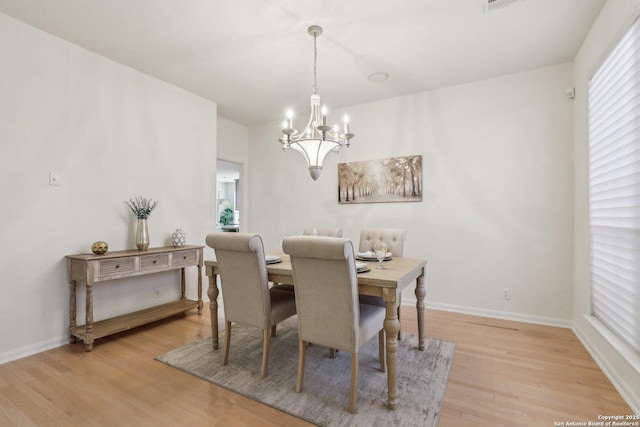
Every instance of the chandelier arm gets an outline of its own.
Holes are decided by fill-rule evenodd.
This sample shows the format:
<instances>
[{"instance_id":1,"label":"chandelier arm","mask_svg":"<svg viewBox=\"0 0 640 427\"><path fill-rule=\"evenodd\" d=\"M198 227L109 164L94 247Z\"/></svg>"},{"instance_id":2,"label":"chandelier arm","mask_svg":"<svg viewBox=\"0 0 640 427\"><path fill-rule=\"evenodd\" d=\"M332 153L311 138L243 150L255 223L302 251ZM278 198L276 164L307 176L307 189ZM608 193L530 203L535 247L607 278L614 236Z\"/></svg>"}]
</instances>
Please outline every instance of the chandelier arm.
<instances>
[{"instance_id":1,"label":"chandelier arm","mask_svg":"<svg viewBox=\"0 0 640 427\"><path fill-rule=\"evenodd\" d=\"M292 142L297 142L299 141L307 138L307 130L311 128L314 120L314 118L313 114L311 114L307 123L303 130L295 135L293 135Z\"/></svg>"}]
</instances>

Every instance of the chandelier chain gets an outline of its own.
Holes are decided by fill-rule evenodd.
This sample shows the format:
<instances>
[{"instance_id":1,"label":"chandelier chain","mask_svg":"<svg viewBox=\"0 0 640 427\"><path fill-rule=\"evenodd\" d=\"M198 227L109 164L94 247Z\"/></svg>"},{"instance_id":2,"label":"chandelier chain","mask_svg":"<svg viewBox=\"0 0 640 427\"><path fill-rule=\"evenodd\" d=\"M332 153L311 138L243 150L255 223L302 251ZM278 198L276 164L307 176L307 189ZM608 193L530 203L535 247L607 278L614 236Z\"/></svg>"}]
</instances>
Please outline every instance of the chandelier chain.
<instances>
[{"instance_id":1,"label":"chandelier chain","mask_svg":"<svg viewBox=\"0 0 640 427\"><path fill-rule=\"evenodd\" d=\"M314 80L313 93L316 94L318 93L317 76L317 37L318 36L314 35Z\"/></svg>"}]
</instances>

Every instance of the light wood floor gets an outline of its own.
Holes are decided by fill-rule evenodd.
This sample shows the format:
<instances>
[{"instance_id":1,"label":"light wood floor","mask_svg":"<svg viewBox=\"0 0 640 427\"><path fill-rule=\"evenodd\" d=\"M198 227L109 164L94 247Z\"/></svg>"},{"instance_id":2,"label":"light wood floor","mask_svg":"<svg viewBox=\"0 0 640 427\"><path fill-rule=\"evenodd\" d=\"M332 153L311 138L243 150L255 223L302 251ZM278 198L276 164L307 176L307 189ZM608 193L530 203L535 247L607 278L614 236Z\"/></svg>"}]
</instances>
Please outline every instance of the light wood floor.
<instances>
[{"instance_id":1,"label":"light wood floor","mask_svg":"<svg viewBox=\"0 0 640 427\"><path fill-rule=\"evenodd\" d=\"M96 341L93 352L87 354L82 343L61 347L0 366L0 425L23 426L248 426L306 426L311 425L296 418L220 388L154 360L156 356L211 333L207 306L203 316L191 313L182 318L164 321ZM428 310L426 316L427 335L457 341L457 346L439 426L553 426L555 421L596 421L598 415L632 414L629 408L570 330ZM403 307L403 331L416 332L415 309Z\"/></svg>"}]
</instances>

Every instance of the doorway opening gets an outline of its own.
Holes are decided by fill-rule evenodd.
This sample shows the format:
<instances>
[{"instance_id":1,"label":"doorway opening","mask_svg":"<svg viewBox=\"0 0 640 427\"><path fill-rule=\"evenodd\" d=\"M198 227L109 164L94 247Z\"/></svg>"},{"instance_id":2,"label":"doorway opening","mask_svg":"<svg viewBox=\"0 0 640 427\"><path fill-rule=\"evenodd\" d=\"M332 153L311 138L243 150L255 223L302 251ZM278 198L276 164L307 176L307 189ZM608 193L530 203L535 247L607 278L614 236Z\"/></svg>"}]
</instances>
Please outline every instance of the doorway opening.
<instances>
[{"instance_id":1,"label":"doorway opening","mask_svg":"<svg viewBox=\"0 0 640 427\"><path fill-rule=\"evenodd\" d=\"M240 232L242 201L242 184L241 177L243 166L242 164L220 159L217 159L216 186L216 226L218 230L225 232Z\"/></svg>"}]
</instances>

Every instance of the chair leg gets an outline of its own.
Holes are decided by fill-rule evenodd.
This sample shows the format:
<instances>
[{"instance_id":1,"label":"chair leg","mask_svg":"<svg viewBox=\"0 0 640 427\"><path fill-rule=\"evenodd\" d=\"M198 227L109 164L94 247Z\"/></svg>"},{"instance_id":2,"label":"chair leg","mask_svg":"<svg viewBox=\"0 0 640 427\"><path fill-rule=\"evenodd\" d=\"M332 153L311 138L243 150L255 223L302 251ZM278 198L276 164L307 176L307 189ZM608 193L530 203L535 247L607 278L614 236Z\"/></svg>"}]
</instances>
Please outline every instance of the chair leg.
<instances>
[{"instance_id":1,"label":"chair leg","mask_svg":"<svg viewBox=\"0 0 640 427\"><path fill-rule=\"evenodd\" d=\"M261 372L261 378L265 378L267 376L268 370L269 353L270 345L270 337L269 328L263 329L263 352Z\"/></svg>"},{"instance_id":2,"label":"chair leg","mask_svg":"<svg viewBox=\"0 0 640 427\"><path fill-rule=\"evenodd\" d=\"M329 356L331 359L335 359L336 355L336 349L332 348L328 349L330 350L329 352Z\"/></svg>"},{"instance_id":3,"label":"chair leg","mask_svg":"<svg viewBox=\"0 0 640 427\"><path fill-rule=\"evenodd\" d=\"M296 392L302 392L304 378L304 374L307 343L302 340L299 340L299 346L298 369L297 377Z\"/></svg>"},{"instance_id":4,"label":"chair leg","mask_svg":"<svg viewBox=\"0 0 640 427\"><path fill-rule=\"evenodd\" d=\"M379 353L380 367L380 371L384 373L385 371L385 334L384 329L380 330L378 335L379 337Z\"/></svg>"},{"instance_id":5,"label":"chair leg","mask_svg":"<svg viewBox=\"0 0 640 427\"><path fill-rule=\"evenodd\" d=\"M278 325L274 325L272 326L271 327L271 337L275 337L276 335L276 326Z\"/></svg>"},{"instance_id":6,"label":"chair leg","mask_svg":"<svg viewBox=\"0 0 640 427\"><path fill-rule=\"evenodd\" d=\"M223 361L223 365L227 365L228 364L229 352L230 343L231 327L231 323L232 322L229 321L225 322L225 337L224 348Z\"/></svg>"},{"instance_id":7,"label":"chair leg","mask_svg":"<svg viewBox=\"0 0 640 427\"><path fill-rule=\"evenodd\" d=\"M349 413L355 413L356 403L357 390L358 374L358 353L352 353L351 372L351 387L349 405Z\"/></svg>"}]
</instances>

